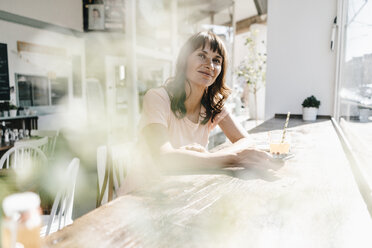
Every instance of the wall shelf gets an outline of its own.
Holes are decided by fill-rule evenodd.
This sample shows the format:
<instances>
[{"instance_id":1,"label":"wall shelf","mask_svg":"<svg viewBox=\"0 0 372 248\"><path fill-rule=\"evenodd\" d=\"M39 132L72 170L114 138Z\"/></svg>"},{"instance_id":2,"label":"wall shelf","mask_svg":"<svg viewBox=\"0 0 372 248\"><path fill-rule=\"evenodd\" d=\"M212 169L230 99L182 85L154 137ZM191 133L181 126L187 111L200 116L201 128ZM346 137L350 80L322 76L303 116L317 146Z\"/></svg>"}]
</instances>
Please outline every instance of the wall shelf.
<instances>
[{"instance_id":1,"label":"wall shelf","mask_svg":"<svg viewBox=\"0 0 372 248\"><path fill-rule=\"evenodd\" d=\"M37 129L38 127L38 116L36 115L19 115L21 116L9 117L0 117L0 123L3 121L5 121L6 127L12 129L14 128L19 129L24 129L22 130L29 129L27 130Z\"/></svg>"}]
</instances>

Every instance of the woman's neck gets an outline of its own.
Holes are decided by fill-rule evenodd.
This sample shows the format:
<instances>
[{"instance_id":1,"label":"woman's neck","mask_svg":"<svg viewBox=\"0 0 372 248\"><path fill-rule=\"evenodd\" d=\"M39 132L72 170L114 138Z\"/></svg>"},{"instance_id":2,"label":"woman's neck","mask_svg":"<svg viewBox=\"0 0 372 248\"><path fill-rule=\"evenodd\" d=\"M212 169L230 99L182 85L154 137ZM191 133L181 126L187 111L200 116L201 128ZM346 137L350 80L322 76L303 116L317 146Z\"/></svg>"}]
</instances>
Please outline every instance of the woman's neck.
<instances>
[{"instance_id":1,"label":"woman's neck","mask_svg":"<svg viewBox=\"0 0 372 248\"><path fill-rule=\"evenodd\" d=\"M186 85L186 95L187 97L185 103L187 114L191 114L197 112L199 113L201 105L201 101L204 93L205 88L198 87L192 86L194 84L188 84L190 85Z\"/></svg>"}]
</instances>

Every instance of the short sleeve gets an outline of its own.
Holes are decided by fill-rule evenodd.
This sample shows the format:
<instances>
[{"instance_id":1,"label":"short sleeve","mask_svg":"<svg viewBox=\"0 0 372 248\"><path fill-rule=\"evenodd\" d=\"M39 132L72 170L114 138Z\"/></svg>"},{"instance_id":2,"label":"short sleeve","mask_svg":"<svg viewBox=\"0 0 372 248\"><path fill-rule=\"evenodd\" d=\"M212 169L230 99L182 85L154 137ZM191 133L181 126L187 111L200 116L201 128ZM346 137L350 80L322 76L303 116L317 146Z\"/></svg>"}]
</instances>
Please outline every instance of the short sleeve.
<instances>
[{"instance_id":1,"label":"short sleeve","mask_svg":"<svg viewBox=\"0 0 372 248\"><path fill-rule=\"evenodd\" d=\"M225 107L223 107L220 113L216 115L212 123L210 119L210 125L209 129L211 130L215 128L221 120L222 120L229 114Z\"/></svg>"},{"instance_id":2,"label":"short sleeve","mask_svg":"<svg viewBox=\"0 0 372 248\"><path fill-rule=\"evenodd\" d=\"M139 129L141 130L148 125L155 123L165 125L163 126L168 127L168 122L170 111L170 103L169 98L166 91L162 87L157 89L150 89L145 95L143 101L143 107Z\"/></svg>"}]
</instances>

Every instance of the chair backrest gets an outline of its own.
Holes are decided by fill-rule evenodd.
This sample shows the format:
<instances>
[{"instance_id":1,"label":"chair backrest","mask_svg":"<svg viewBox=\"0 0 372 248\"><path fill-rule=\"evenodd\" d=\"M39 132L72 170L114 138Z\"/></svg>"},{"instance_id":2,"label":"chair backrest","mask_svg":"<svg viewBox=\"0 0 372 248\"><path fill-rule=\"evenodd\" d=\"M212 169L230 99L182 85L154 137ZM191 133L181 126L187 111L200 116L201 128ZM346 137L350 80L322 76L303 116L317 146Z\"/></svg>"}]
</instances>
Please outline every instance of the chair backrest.
<instances>
[{"instance_id":1,"label":"chair backrest","mask_svg":"<svg viewBox=\"0 0 372 248\"><path fill-rule=\"evenodd\" d=\"M26 144L19 144L10 149L1 157L0 162L0 168L11 168L15 169L30 168L35 164L40 163L47 164L47 158L43 151L39 148L32 145Z\"/></svg>"},{"instance_id":2,"label":"chair backrest","mask_svg":"<svg viewBox=\"0 0 372 248\"><path fill-rule=\"evenodd\" d=\"M48 137L48 141L47 150L46 152L49 157L53 157L54 156L55 148L57 140L59 134L59 130L31 130L31 136Z\"/></svg>"},{"instance_id":3,"label":"chair backrest","mask_svg":"<svg viewBox=\"0 0 372 248\"><path fill-rule=\"evenodd\" d=\"M97 206L97 207L102 204L107 203L108 199L108 191L107 189L108 185L108 181L104 182L106 170L107 158L107 146L99 146L97 149L97 167L98 185ZM99 202L100 197L101 198L101 202ZM107 176L105 180L108 180Z\"/></svg>"},{"instance_id":4,"label":"chair backrest","mask_svg":"<svg viewBox=\"0 0 372 248\"><path fill-rule=\"evenodd\" d=\"M111 147L112 151L112 160L114 172L113 183L115 191L119 189L123 182L129 165L132 161L130 160L133 159L133 143L129 142L128 143L117 145L115 145Z\"/></svg>"},{"instance_id":5,"label":"chair backrest","mask_svg":"<svg viewBox=\"0 0 372 248\"><path fill-rule=\"evenodd\" d=\"M117 145L111 147L111 155L112 167L108 168L107 166L108 160L108 151L107 146L101 146L97 148L97 170L98 182L97 207L104 204L108 202L108 195L110 182L110 178L112 178L112 182L113 188L112 188L114 195L118 191L125 178L127 168L131 162L132 148L133 143L128 143ZM109 177L111 173L112 177Z\"/></svg>"},{"instance_id":6,"label":"chair backrest","mask_svg":"<svg viewBox=\"0 0 372 248\"><path fill-rule=\"evenodd\" d=\"M50 216L48 222L45 234L46 236L50 233L52 226L54 222L58 223L57 229L56 231L61 229L67 225L72 223L72 212L73 208L74 196L76 182L80 161L78 158L74 158L70 163L67 168L67 170L64 178L64 182L62 183L61 187L58 191L53 204Z\"/></svg>"},{"instance_id":7,"label":"chair backrest","mask_svg":"<svg viewBox=\"0 0 372 248\"><path fill-rule=\"evenodd\" d=\"M43 154L47 154L48 146L48 137L42 137L44 138L36 139L26 139L20 140L14 143L14 147L16 147L26 145L36 147L40 149L45 153Z\"/></svg>"}]
</instances>

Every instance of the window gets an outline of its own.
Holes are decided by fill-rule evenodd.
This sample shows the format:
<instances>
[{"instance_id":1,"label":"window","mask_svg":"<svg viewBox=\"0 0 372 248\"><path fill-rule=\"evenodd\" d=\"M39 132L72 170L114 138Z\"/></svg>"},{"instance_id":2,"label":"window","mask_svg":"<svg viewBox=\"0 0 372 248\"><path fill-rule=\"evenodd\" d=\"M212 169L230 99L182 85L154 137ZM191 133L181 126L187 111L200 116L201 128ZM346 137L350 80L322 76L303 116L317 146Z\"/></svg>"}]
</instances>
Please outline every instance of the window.
<instances>
[{"instance_id":1,"label":"window","mask_svg":"<svg viewBox=\"0 0 372 248\"><path fill-rule=\"evenodd\" d=\"M372 145L372 72L370 68L372 67L372 18L372 2L363 0L349 0L346 7L345 30L343 39L344 48L340 75L339 94L339 106L338 110L339 122L353 150L355 156L364 176L369 179L372 179L372 166L371 162L372 156L370 149Z\"/></svg>"},{"instance_id":2,"label":"window","mask_svg":"<svg viewBox=\"0 0 372 248\"><path fill-rule=\"evenodd\" d=\"M16 74L16 85L17 89L18 105L21 107L33 107L52 106L62 104L61 100L68 94L68 78L62 77L57 78L49 80L46 76L38 76L30 75Z\"/></svg>"},{"instance_id":3,"label":"window","mask_svg":"<svg viewBox=\"0 0 372 248\"><path fill-rule=\"evenodd\" d=\"M49 106L49 98L48 81L47 77L37 76L25 75L17 74L16 77L17 84L18 100L18 104L20 107L39 106Z\"/></svg>"}]
</instances>

